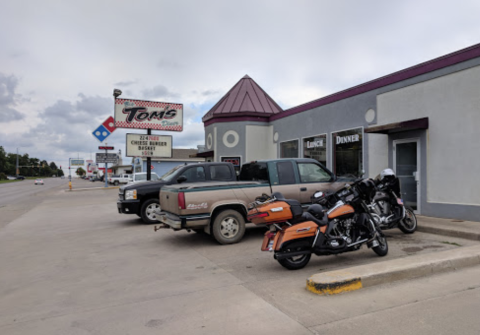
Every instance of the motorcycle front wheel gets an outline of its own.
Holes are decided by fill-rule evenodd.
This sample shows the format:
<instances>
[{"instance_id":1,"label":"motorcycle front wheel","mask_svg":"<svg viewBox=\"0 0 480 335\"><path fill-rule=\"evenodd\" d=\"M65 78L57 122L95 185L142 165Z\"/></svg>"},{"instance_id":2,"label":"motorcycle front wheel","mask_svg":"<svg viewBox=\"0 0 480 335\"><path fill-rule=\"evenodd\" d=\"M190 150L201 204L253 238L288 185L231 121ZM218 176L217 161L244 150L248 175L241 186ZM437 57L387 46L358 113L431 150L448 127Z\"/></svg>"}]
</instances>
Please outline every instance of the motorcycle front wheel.
<instances>
[{"instance_id":1,"label":"motorcycle front wheel","mask_svg":"<svg viewBox=\"0 0 480 335\"><path fill-rule=\"evenodd\" d=\"M373 249L373 250L377 255L382 257L388 254L388 245L386 237L380 229L378 229L377 232L377 240L379 243L380 244L376 247L371 248Z\"/></svg>"},{"instance_id":2,"label":"motorcycle front wheel","mask_svg":"<svg viewBox=\"0 0 480 335\"><path fill-rule=\"evenodd\" d=\"M416 217L412 208L408 206L405 206L405 218L398 223L398 227L402 232L406 234L410 234L414 233L417 228L417 221Z\"/></svg>"}]
</instances>

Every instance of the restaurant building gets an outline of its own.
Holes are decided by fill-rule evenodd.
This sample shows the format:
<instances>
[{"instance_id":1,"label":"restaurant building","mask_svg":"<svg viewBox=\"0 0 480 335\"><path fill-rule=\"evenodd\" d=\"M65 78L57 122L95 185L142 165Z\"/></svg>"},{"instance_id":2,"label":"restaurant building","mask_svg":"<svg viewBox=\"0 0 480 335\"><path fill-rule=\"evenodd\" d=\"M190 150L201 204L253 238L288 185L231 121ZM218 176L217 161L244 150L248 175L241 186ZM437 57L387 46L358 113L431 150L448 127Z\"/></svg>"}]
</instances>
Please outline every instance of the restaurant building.
<instances>
[{"instance_id":1,"label":"restaurant building","mask_svg":"<svg viewBox=\"0 0 480 335\"><path fill-rule=\"evenodd\" d=\"M249 76L244 77L228 91L202 119L204 123L206 152L201 153L202 157L214 161L230 161L238 166L253 160L294 157L314 158L330 169L340 178L373 177L386 168L392 168L401 180L402 196L408 205L412 206L418 214L436 217L478 221L480 217L480 142L477 138L480 121L480 44L478 44L307 103L284 110Z\"/></svg>"}]
</instances>

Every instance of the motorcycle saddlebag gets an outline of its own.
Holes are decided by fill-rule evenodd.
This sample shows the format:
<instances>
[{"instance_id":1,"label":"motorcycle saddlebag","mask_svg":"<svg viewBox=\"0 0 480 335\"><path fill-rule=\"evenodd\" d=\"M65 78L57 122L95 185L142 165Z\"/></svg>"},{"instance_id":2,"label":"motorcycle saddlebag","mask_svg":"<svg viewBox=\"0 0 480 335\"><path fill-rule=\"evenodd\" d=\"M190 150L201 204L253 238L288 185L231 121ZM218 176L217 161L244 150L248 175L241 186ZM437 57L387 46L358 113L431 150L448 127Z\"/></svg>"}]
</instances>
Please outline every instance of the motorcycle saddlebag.
<instances>
[{"instance_id":1,"label":"motorcycle saddlebag","mask_svg":"<svg viewBox=\"0 0 480 335\"><path fill-rule=\"evenodd\" d=\"M292 219L293 217L291 207L287 202L283 201L276 201L274 202L255 207L249 210L247 216L247 220L255 224L270 224L284 222ZM297 209L294 209L296 214ZM300 208L301 211L301 205Z\"/></svg>"}]
</instances>

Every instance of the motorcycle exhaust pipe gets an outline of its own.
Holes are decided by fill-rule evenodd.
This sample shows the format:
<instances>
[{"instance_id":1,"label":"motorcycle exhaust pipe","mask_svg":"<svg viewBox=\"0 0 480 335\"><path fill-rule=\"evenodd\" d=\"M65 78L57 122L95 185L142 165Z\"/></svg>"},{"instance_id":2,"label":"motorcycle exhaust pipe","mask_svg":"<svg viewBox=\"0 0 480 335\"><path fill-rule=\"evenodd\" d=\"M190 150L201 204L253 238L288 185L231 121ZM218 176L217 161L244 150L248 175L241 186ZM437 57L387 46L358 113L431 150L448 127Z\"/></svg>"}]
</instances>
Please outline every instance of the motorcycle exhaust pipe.
<instances>
[{"instance_id":1,"label":"motorcycle exhaust pipe","mask_svg":"<svg viewBox=\"0 0 480 335\"><path fill-rule=\"evenodd\" d=\"M309 254L312 252L307 250L305 251L298 251L286 253L278 253L274 255L274 257L276 260L280 260L292 257L304 255Z\"/></svg>"}]
</instances>

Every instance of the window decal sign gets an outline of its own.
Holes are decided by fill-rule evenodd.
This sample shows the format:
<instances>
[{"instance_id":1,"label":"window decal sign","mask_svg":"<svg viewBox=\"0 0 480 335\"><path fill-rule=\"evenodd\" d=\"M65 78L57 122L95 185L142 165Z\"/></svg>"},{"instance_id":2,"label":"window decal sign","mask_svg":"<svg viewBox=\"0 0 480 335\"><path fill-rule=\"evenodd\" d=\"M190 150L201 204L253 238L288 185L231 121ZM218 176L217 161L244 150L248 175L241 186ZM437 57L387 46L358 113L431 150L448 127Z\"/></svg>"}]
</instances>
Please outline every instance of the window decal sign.
<instances>
[{"instance_id":1,"label":"window decal sign","mask_svg":"<svg viewBox=\"0 0 480 335\"><path fill-rule=\"evenodd\" d=\"M235 168L236 167L240 167L241 165L241 158L239 157L222 157L221 160L223 162L228 162L233 164Z\"/></svg>"},{"instance_id":2,"label":"window decal sign","mask_svg":"<svg viewBox=\"0 0 480 335\"><path fill-rule=\"evenodd\" d=\"M125 99L117 98L115 101L115 127L120 128L152 129L156 130L173 131L179 132L183 131L183 104L176 103L158 102L130 99Z\"/></svg>"}]
</instances>

